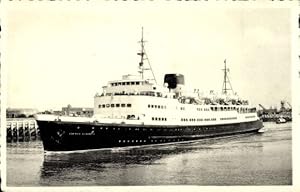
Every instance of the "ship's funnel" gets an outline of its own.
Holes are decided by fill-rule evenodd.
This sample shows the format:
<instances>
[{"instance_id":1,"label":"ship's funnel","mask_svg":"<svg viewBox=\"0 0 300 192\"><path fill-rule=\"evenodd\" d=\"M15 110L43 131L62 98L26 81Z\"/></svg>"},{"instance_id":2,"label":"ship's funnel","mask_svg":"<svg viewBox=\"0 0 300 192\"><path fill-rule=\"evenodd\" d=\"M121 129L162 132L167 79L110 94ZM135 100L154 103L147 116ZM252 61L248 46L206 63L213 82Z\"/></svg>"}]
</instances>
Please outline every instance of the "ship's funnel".
<instances>
[{"instance_id":1,"label":"ship's funnel","mask_svg":"<svg viewBox=\"0 0 300 192\"><path fill-rule=\"evenodd\" d=\"M164 79L164 83L167 83L168 84L168 88L170 89L174 89L177 88L177 85L184 85L184 75L180 74L165 74Z\"/></svg>"}]
</instances>

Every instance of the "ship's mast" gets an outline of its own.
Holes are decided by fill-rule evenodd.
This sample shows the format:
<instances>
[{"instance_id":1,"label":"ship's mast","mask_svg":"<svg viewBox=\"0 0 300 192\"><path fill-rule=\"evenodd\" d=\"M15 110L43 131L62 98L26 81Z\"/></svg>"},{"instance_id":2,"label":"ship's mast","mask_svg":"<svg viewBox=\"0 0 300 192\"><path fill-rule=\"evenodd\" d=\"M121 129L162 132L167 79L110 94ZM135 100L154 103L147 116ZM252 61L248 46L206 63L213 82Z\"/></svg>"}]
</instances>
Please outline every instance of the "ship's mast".
<instances>
[{"instance_id":1,"label":"ship's mast","mask_svg":"<svg viewBox=\"0 0 300 192\"><path fill-rule=\"evenodd\" d=\"M227 94L230 89L234 95L234 93L228 76L229 70L226 66L226 58L224 61L224 65L225 65L224 69L222 69L224 72L224 77L222 90L222 94ZM229 86L229 87L227 86L228 84Z\"/></svg>"},{"instance_id":2,"label":"ship's mast","mask_svg":"<svg viewBox=\"0 0 300 192\"><path fill-rule=\"evenodd\" d=\"M142 79L144 79L144 71L146 70L150 70L152 73L153 79L151 80L154 80L156 84L157 83L156 80L154 73L150 64L150 62L147 56L145 49L145 42L147 41L144 41L143 34L143 26L142 29L141 41L138 42L141 44L141 51L137 54L141 56L141 59L139 65L139 70L140 68L139 72L141 75ZM145 68L144 65L144 60L147 60L148 62L149 68Z\"/></svg>"}]
</instances>

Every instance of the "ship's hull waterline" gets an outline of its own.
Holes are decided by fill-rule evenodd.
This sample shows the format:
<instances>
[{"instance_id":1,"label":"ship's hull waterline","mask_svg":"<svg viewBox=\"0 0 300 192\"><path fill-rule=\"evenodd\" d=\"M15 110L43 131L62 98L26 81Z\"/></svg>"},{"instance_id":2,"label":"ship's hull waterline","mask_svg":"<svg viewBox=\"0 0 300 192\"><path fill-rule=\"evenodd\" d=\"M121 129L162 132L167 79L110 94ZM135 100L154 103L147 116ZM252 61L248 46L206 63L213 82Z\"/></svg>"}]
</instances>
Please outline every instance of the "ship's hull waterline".
<instances>
[{"instance_id":1,"label":"ship's hull waterline","mask_svg":"<svg viewBox=\"0 0 300 192\"><path fill-rule=\"evenodd\" d=\"M258 132L263 126L260 120L248 122L230 124L202 126L198 125L181 126L143 125L115 124L107 123L86 123L55 121L44 121L36 120L40 130L41 137L45 151L70 151L96 149L133 146L150 145L163 144L181 142L196 140L204 138L246 133L253 132Z\"/></svg>"}]
</instances>

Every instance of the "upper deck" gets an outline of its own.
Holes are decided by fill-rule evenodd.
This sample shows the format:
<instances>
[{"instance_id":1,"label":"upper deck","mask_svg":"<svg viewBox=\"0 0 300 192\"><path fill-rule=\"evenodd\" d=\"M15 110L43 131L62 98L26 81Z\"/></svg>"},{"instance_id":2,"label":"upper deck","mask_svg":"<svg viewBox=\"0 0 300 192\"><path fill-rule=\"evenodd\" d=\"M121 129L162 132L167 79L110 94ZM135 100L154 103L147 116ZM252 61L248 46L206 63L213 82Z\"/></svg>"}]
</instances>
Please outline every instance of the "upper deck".
<instances>
[{"instance_id":1,"label":"upper deck","mask_svg":"<svg viewBox=\"0 0 300 192\"><path fill-rule=\"evenodd\" d=\"M151 96L160 97L171 98L175 98L175 93L170 91L167 87L161 86L144 79L138 78L138 76L130 75L124 75L122 79L120 80L113 81L109 81L107 85L102 87L103 91L101 95L96 95L96 97L108 96L121 95L140 95Z\"/></svg>"}]
</instances>

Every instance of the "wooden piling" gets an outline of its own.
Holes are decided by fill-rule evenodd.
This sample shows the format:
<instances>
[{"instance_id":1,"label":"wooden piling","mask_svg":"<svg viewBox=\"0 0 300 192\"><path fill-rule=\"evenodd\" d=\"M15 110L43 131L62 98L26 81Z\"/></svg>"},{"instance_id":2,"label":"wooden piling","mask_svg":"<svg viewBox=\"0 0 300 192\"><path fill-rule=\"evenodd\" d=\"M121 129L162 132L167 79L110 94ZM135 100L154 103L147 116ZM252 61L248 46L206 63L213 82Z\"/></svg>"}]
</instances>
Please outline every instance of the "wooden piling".
<instances>
[{"instance_id":1,"label":"wooden piling","mask_svg":"<svg viewBox=\"0 0 300 192\"><path fill-rule=\"evenodd\" d=\"M39 134L39 130L36 122L34 118L7 118L7 142L26 142L35 140L40 138L39 137L38 134Z\"/></svg>"}]
</instances>

